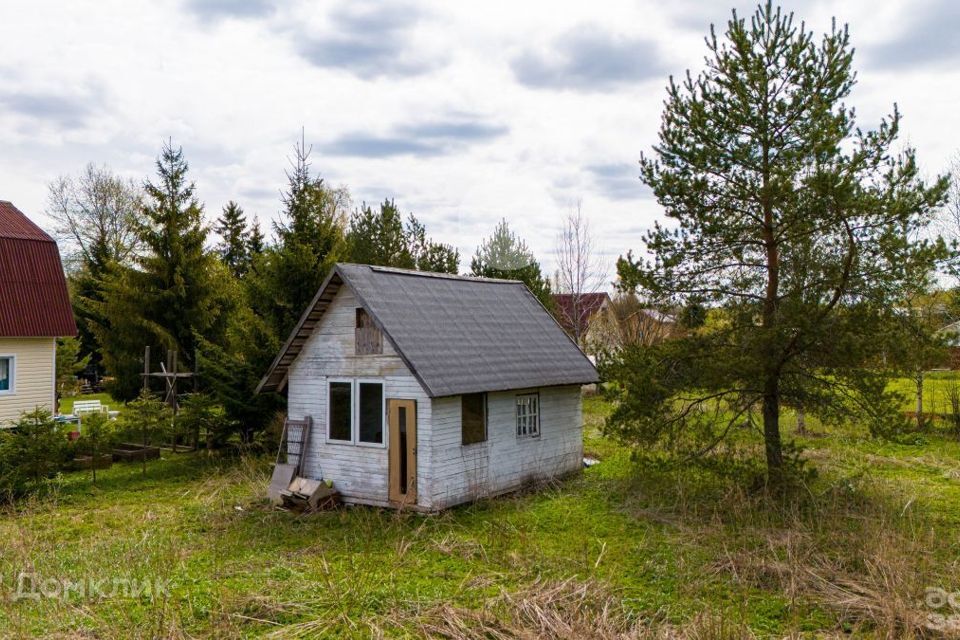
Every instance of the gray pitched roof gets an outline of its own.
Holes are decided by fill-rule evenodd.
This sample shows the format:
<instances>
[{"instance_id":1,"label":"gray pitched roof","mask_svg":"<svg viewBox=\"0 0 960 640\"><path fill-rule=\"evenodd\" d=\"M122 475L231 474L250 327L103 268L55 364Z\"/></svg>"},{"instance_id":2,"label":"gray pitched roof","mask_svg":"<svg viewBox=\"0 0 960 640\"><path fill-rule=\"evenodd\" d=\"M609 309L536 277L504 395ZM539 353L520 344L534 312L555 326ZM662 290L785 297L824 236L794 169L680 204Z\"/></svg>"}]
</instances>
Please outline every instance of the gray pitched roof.
<instances>
[{"instance_id":1,"label":"gray pitched roof","mask_svg":"<svg viewBox=\"0 0 960 640\"><path fill-rule=\"evenodd\" d=\"M319 320L315 312L315 306L329 304L331 296L323 290L340 282L349 286L431 397L533 387L592 383L599 380L594 366L522 282L436 274L366 265L338 264L295 330L258 389L274 390L280 388L288 366L309 334L303 335L305 326L314 327Z\"/></svg>"}]
</instances>

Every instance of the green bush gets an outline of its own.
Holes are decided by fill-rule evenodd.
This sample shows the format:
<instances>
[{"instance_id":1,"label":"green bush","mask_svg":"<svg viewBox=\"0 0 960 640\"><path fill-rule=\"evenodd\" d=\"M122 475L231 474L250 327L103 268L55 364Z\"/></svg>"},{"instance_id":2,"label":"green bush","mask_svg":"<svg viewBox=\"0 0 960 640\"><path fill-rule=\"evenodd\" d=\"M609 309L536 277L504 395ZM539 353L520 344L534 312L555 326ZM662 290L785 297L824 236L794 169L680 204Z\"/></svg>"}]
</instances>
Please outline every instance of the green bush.
<instances>
[{"instance_id":1,"label":"green bush","mask_svg":"<svg viewBox=\"0 0 960 640\"><path fill-rule=\"evenodd\" d=\"M177 435L199 446L201 433L204 434L210 447L222 444L234 430L235 424L228 416L223 406L219 403L209 394L196 393L186 396L180 405L180 410L176 419Z\"/></svg>"},{"instance_id":2,"label":"green bush","mask_svg":"<svg viewBox=\"0 0 960 640\"><path fill-rule=\"evenodd\" d=\"M42 487L48 479L56 475L66 460L70 448L66 436L60 432L49 411L38 408L32 412L24 413L12 429L0 431L0 493L5 501L36 491Z\"/></svg>"},{"instance_id":3,"label":"green bush","mask_svg":"<svg viewBox=\"0 0 960 640\"><path fill-rule=\"evenodd\" d=\"M101 454L110 450L117 444L123 440L123 434L120 430L116 421L112 421L105 413L90 413L84 415L82 428L80 437L73 444L76 454L89 455Z\"/></svg>"},{"instance_id":4,"label":"green bush","mask_svg":"<svg viewBox=\"0 0 960 640\"><path fill-rule=\"evenodd\" d=\"M170 431L173 417L172 411L166 404L147 392L143 392L134 400L126 404L117 421L116 432L119 440L140 443L145 442L154 445L159 444Z\"/></svg>"}]
</instances>

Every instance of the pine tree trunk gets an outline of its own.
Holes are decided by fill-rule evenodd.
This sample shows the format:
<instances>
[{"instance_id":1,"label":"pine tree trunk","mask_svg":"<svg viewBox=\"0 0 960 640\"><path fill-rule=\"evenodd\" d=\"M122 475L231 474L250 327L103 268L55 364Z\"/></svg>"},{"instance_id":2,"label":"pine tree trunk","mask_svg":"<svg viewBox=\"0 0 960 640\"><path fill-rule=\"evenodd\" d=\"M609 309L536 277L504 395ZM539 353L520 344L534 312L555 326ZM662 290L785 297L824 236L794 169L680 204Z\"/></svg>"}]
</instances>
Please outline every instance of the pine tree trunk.
<instances>
[{"instance_id":1,"label":"pine tree trunk","mask_svg":"<svg viewBox=\"0 0 960 640\"><path fill-rule=\"evenodd\" d=\"M806 431L805 412L803 406L798 406L796 412L797 420L796 427L796 431L798 435L805 435Z\"/></svg>"},{"instance_id":2,"label":"pine tree trunk","mask_svg":"<svg viewBox=\"0 0 960 640\"><path fill-rule=\"evenodd\" d=\"M764 428L764 436L766 456L768 471L768 478L770 485L776 487L782 485L783 479L783 461L781 437L779 427L779 379L771 373L765 382L762 409Z\"/></svg>"}]
</instances>

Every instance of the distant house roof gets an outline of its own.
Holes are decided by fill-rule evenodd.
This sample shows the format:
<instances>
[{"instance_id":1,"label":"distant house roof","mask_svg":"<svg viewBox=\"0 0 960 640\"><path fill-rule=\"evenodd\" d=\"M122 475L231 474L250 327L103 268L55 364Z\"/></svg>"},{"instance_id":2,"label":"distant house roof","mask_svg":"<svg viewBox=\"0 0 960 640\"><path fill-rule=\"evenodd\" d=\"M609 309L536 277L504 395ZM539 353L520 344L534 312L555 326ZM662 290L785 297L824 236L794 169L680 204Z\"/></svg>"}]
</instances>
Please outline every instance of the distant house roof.
<instances>
[{"instance_id":1,"label":"distant house roof","mask_svg":"<svg viewBox=\"0 0 960 640\"><path fill-rule=\"evenodd\" d=\"M667 324L676 324L676 317L654 308L644 308L639 310L639 312L647 316L651 320L658 323Z\"/></svg>"},{"instance_id":2,"label":"distant house roof","mask_svg":"<svg viewBox=\"0 0 960 640\"><path fill-rule=\"evenodd\" d=\"M0 337L52 337L76 335L76 328L59 253L55 241L8 201L0 201Z\"/></svg>"},{"instance_id":3,"label":"distant house roof","mask_svg":"<svg viewBox=\"0 0 960 640\"><path fill-rule=\"evenodd\" d=\"M355 264L338 264L323 285L257 389L275 392L283 387L287 371L342 284L347 284L431 397L534 387L593 383L598 380L596 369L522 282L457 276Z\"/></svg>"},{"instance_id":4,"label":"distant house roof","mask_svg":"<svg viewBox=\"0 0 960 640\"><path fill-rule=\"evenodd\" d=\"M610 299L609 295L603 291L598 293L585 293L578 296L574 294L556 294L552 296L557 308L557 317L559 322L568 333L578 335L586 333L590 321L593 315L603 307ZM580 330L574 331L578 325Z\"/></svg>"},{"instance_id":5,"label":"distant house roof","mask_svg":"<svg viewBox=\"0 0 960 640\"><path fill-rule=\"evenodd\" d=\"M960 346L960 321L958 321L947 325L937 331L937 334L943 337L949 346L954 347Z\"/></svg>"}]
</instances>

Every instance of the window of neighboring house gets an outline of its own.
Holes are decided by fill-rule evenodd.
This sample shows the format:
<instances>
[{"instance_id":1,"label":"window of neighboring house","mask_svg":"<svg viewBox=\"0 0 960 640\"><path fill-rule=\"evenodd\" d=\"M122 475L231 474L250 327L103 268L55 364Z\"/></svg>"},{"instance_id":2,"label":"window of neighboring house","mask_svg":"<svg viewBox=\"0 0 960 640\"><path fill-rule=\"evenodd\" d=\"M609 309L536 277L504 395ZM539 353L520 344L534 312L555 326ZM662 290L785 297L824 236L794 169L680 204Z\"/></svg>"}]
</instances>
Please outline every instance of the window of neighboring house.
<instances>
[{"instance_id":1,"label":"window of neighboring house","mask_svg":"<svg viewBox=\"0 0 960 640\"><path fill-rule=\"evenodd\" d=\"M516 396L516 411L517 437L534 437L539 436L540 432L539 415L539 394L535 393L533 394L525 394Z\"/></svg>"},{"instance_id":2,"label":"window of neighboring house","mask_svg":"<svg viewBox=\"0 0 960 640\"><path fill-rule=\"evenodd\" d=\"M380 331L374 324L371 318L364 308L356 308L355 335L355 351L356 355L371 355L382 354L382 335Z\"/></svg>"},{"instance_id":3,"label":"window of neighboring house","mask_svg":"<svg viewBox=\"0 0 960 640\"><path fill-rule=\"evenodd\" d=\"M336 442L358 444L384 444L385 419L384 398L384 387L382 382L351 380L335 380L329 382L328 440Z\"/></svg>"},{"instance_id":4,"label":"window of neighboring house","mask_svg":"<svg viewBox=\"0 0 960 640\"><path fill-rule=\"evenodd\" d=\"M487 441L487 395L483 392L473 394L466 394L461 396L462 424L462 444L467 445Z\"/></svg>"},{"instance_id":5,"label":"window of neighboring house","mask_svg":"<svg viewBox=\"0 0 960 640\"><path fill-rule=\"evenodd\" d=\"M0 394L12 393L14 390L14 356L0 356Z\"/></svg>"},{"instance_id":6,"label":"window of neighboring house","mask_svg":"<svg viewBox=\"0 0 960 640\"><path fill-rule=\"evenodd\" d=\"M357 382L358 396L358 442L384 444L384 395L382 383L368 382Z\"/></svg>"},{"instance_id":7,"label":"window of neighboring house","mask_svg":"<svg viewBox=\"0 0 960 640\"><path fill-rule=\"evenodd\" d=\"M346 381L330 381L329 386L328 403L329 407L328 416L328 439L332 440L350 442L352 441L353 406L352 399L352 382Z\"/></svg>"}]
</instances>

